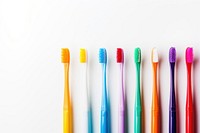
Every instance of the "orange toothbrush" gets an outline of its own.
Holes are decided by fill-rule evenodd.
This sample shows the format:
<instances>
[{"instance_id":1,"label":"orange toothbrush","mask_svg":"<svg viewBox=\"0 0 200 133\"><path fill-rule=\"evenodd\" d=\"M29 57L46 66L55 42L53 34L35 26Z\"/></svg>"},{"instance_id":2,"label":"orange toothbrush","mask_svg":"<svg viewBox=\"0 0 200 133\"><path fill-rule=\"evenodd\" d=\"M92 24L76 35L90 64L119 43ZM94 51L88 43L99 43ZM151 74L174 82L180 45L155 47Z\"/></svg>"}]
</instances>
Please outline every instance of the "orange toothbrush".
<instances>
[{"instance_id":1,"label":"orange toothbrush","mask_svg":"<svg viewBox=\"0 0 200 133\"><path fill-rule=\"evenodd\" d=\"M70 53L68 48L63 48L61 52L61 61L64 65L64 79L65 77L64 82L64 97L63 114L63 133L71 133L72 131L71 114L72 116L71 111L71 104L69 88L69 73L70 57Z\"/></svg>"},{"instance_id":2,"label":"orange toothbrush","mask_svg":"<svg viewBox=\"0 0 200 133\"><path fill-rule=\"evenodd\" d=\"M158 56L157 49L155 48L153 48L151 56L153 71L153 83L152 98L152 105L151 120L151 133L159 133L159 105L158 101L157 86L157 72L158 60Z\"/></svg>"}]
</instances>

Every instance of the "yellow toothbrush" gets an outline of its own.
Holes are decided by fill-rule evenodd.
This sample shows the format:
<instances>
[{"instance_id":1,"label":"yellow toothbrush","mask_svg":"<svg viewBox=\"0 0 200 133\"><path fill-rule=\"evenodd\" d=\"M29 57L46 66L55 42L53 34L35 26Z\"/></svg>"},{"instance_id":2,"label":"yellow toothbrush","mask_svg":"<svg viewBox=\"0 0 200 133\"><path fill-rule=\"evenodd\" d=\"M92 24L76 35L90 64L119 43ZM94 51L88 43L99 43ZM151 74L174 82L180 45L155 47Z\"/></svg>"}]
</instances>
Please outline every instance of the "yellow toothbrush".
<instances>
[{"instance_id":1,"label":"yellow toothbrush","mask_svg":"<svg viewBox=\"0 0 200 133\"><path fill-rule=\"evenodd\" d=\"M63 114L63 133L70 133L72 132L71 117L71 103L70 99L69 84L69 73L70 57L70 53L68 48L62 48L61 53L61 61L64 65L64 97Z\"/></svg>"},{"instance_id":2,"label":"yellow toothbrush","mask_svg":"<svg viewBox=\"0 0 200 133\"><path fill-rule=\"evenodd\" d=\"M82 80L81 79L80 85L81 83L81 89L80 93L81 92L83 96L81 100L82 100L83 119L82 126L82 133L92 133L91 128L91 122L90 113L91 115L90 109L88 93L87 76L87 53L86 49L82 48L80 50L80 55L81 71L80 76Z\"/></svg>"}]
</instances>

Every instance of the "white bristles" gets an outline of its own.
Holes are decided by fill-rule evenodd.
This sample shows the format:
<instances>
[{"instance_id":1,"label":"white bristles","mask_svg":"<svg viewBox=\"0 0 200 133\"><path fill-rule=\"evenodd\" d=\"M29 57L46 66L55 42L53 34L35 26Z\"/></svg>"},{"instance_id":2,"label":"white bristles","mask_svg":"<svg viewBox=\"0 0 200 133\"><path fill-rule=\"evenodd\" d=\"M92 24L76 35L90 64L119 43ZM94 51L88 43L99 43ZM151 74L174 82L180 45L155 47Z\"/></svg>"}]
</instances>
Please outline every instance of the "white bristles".
<instances>
[{"instance_id":1,"label":"white bristles","mask_svg":"<svg viewBox=\"0 0 200 133\"><path fill-rule=\"evenodd\" d=\"M152 51L152 61L153 63L157 63L158 61L158 53L156 48L153 48Z\"/></svg>"}]
</instances>

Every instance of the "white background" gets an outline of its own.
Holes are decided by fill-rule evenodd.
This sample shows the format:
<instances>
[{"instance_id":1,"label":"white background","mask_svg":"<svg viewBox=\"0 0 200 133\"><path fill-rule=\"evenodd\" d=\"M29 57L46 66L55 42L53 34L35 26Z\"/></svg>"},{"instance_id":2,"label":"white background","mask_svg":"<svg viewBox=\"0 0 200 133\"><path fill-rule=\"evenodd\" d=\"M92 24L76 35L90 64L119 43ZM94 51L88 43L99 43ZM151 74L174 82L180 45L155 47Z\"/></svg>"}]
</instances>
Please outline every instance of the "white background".
<instances>
[{"instance_id":1,"label":"white background","mask_svg":"<svg viewBox=\"0 0 200 133\"><path fill-rule=\"evenodd\" d=\"M178 113L178 121L179 133L185 132L185 117L186 83L185 50L187 46L194 46L194 86L193 91L195 110L196 133L200 132L200 64L199 60L200 56L200 2L193 0L0 0L0 133L62 133L62 127L63 80L63 66L60 62L60 47L69 47L71 51L71 84L74 114L74 133L81 133L81 122L78 117L81 111L81 92L79 75L80 71L79 56L79 48L84 47L88 49L89 55L90 78L89 88L92 101L93 121L93 127L94 133L99 133L99 124L101 93L101 66L98 62L98 50L101 46L107 48L109 61L108 62L108 86L110 94L112 121L112 132L117 133L118 129L118 109L119 93L118 75L119 71L115 56L116 48L120 47L124 48L126 57L126 95L128 107L128 129L129 133L133 133L133 113L135 82L135 67L133 59L133 52L135 47L140 47L142 50L142 91L144 107L144 133L150 133L150 121L152 81L152 75L150 57L151 50L154 46L158 48L160 63L160 68L159 91L161 107L161 129L163 133L168 133L169 75L168 50L171 46L176 46L177 50L177 72L176 90Z\"/></svg>"}]
</instances>

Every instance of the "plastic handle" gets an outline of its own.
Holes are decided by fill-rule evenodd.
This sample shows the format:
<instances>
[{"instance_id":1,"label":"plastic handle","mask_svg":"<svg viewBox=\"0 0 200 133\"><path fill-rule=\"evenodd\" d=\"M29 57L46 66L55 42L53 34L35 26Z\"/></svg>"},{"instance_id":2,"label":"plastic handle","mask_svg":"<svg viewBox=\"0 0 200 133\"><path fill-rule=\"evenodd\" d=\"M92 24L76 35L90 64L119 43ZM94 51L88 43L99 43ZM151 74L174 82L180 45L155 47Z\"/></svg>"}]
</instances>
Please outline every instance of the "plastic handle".
<instances>
[{"instance_id":1,"label":"plastic handle","mask_svg":"<svg viewBox=\"0 0 200 133\"><path fill-rule=\"evenodd\" d=\"M70 133L70 112L68 110L64 110L63 113L63 133Z\"/></svg>"},{"instance_id":2,"label":"plastic handle","mask_svg":"<svg viewBox=\"0 0 200 133\"><path fill-rule=\"evenodd\" d=\"M90 109L89 108L88 115L88 133L93 133L92 126L92 113Z\"/></svg>"},{"instance_id":3,"label":"plastic handle","mask_svg":"<svg viewBox=\"0 0 200 133\"><path fill-rule=\"evenodd\" d=\"M121 76L120 74L121 79L120 84L121 82L120 88L121 86L120 91L120 97L119 112L119 133L124 133L125 131L125 126L124 128L125 124L124 122L125 120L125 115L124 117L125 113L125 107L124 92L124 86L123 71L123 65L124 64L120 63L120 68Z\"/></svg>"},{"instance_id":4,"label":"plastic handle","mask_svg":"<svg viewBox=\"0 0 200 133\"><path fill-rule=\"evenodd\" d=\"M174 111L170 111L169 114L169 133L176 133L176 112Z\"/></svg>"},{"instance_id":5,"label":"plastic handle","mask_svg":"<svg viewBox=\"0 0 200 133\"><path fill-rule=\"evenodd\" d=\"M170 66L171 73L170 76L171 74L170 91L170 97L169 112L169 133L176 133L176 105L175 96L174 81L174 71L175 63L171 63Z\"/></svg>"},{"instance_id":6,"label":"plastic handle","mask_svg":"<svg viewBox=\"0 0 200 133\"><path fill-rule=\"evenodd\" d=\"M187 76L188 74L187 78L188 76L187 81L187 92L186 107L186 133L193 133L194 129L193 131L193 125L194 127L193 122L193 107L192 98L192 94L191 79L191 64L187 64Z\"/></svg>"},{"instance_id":7,"label":"plastic handle","mask_svg":"<svg viewBox=\"0 0 200 133\"><path fill-rule=\"evenodd\" d=\"M106 64L102 64L103 74L103 83L102 98L101 113L101 124L100 122L101 126L101 133L107 133L108 129L108 113L107 111L108 107L107 100L107 96L106 81Z\"/></svg>"},{"instance_id":8,"label":"plastic handle","mask_svg":"<svg viewBox=\"0 0 200 133\"><path fill-rule=\"evenodd\" d=\"M81 86L80 90L81 88L80 92L81 92L83 96L81 101L82 103L82 112L83 110L82 117L82 133L89 133L89 129L90 125L87 124L91 124L89 122L89 106L88 95L87 80L87 64L85 63L81 63L81 71L80 75L81 79Z\"/></svg>"},{"instance_id":9,"label":"plastic handle","mask_svg":"<svg viewBox=\"0 0 200 133\"><path fill-rule=\"evenodd\" d=\"M121 110L119 113L119 133L124 133L125 132L124 121L124 117L125 111Z\"/></svg>"},{"instance_id":10,"label":"plastic handle","mask_svg":"<svg viewBox=\"0 0 200 133\"><path fill-rule=\"evenodd\" d=\"M65 82L64 87L64 100L63 115L63 133L71 133L72 129L71 120L72 119L71 112L70 94L69 89L69 63L65 63L67 64L64 64L64 73L65 79L64 84Z\"/></svg>"},{"instance_id":11,"label":"plastic handle","mask_svg":"<svg viewBox=\"0 0 200 133\"><path fill-rule=\"evenodd\" d=\"M142 127L141 122L141 109L139 108L137 109L135 109L134 114L135 115L134 118L134 133L141 133L141 131L142 133L141 128L142 130L141 125Z\"/></svg>"},{"instance_id":12,"label":"plastic handle","mask_svg":"<svg viewBox=\"0 0 200 133\"><path fill-rule=\"evenodd\" d=\"M108 126L107 128L108 125L107 116L107 111L106 110L102 110L101 113L101 133L107 133Z\"/></svg>"},{"instance_id":13,"label":"plastic handle","mask_svg":"<svg viewBox=\"0 0 200 133\"><path fill-rule=\"evenodd\" d=\"M83 121L81 129L82 131L80 132L85 133L90 133L89 130L90 126L89 123L90 125L89 120L89 111L85 111L83 112L83 116L82 120L83 118L82 123Z\"/></svg>"},{"instance_id":14,"label":"plastic handle","mask_svg":"<svg viewBox=\"0 0 200 133\"><path fill-rule=\"evenodd\" d=\"M151 133L159 133L159 125L158 121L159 119L159 115L158 111L153 111L152 109L152 116L151 125L152 123L151 129Z\"/></svg>"},{"instance_id":15,"label":"plastic handle","mask_svg":"<svg viewBox=\"0 0 200 133\"><path fill-rule=\"evenodd\" d=\"M136 63L136 77L137 81L136 86L136 94L135 99L136 97L135 102L134 117L134 133L141 133L142 126L141 119L141 111L142 113L141 107L142 109L141 105L141 101L140 86L140 64L138 63Z\"/></svg>"},{"instance_id":16,"label":"plastic handle","mask_svg":"<svg viewBox=\"0 0 200 133\"><path fill-rule=\"evenodd\" d=\"M152 102L152 112L151 116L152 114L151 118L152 116L151 121L151 133L159 133L159 109L158 99L157 90L157 63L153 63L153 92L152 99L153 97Z\"/></svg>"}]
</instances>

